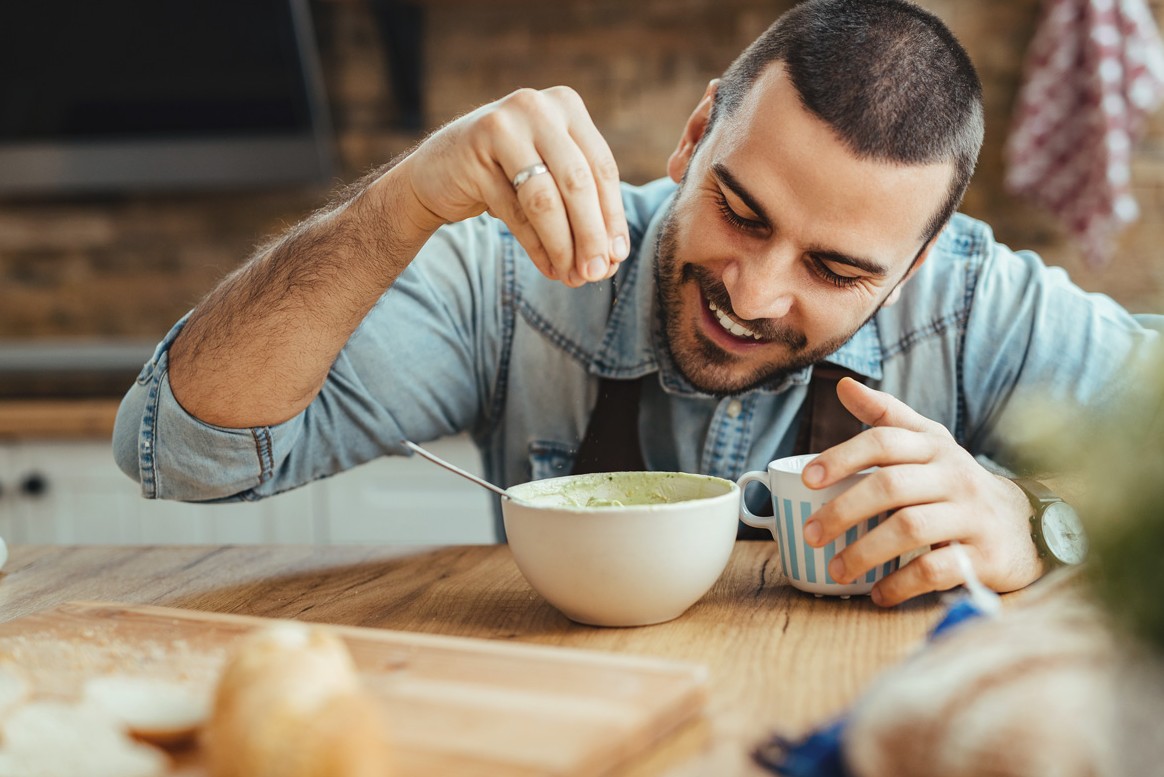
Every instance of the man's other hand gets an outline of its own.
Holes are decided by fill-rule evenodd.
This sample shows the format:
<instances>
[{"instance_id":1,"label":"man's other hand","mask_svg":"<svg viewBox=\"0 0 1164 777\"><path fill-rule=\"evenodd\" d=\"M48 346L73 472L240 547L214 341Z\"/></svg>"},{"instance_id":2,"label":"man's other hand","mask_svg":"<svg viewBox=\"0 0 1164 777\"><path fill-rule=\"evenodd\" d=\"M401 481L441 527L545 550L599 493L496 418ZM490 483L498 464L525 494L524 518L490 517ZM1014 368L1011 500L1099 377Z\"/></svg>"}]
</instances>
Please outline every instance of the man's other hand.
<instances>
[{"instance_id":1,"label":"man's other hand","mask_svg":"<svg viewBox=\"0 0 1164 777\"><path fill-rule=\"evenodd\" d=\"M1043 568L1030 534L1030 502L1016 485L982 467L942 425L924 417L890 395L845 378L838 386L838 395L845 407L871 429L821 453L804 472L805 485L816 488L828 486L858 471L875 466L880 468L814 513L805 528L805 536L815 535L810 544L823 546L870 516L892 510L892 516L834 557L829 572L839 583L858 579L870 569L920 547L931 546L932 551L919 556L876 584L871 596L878 605L891 606L923 593L953 588L964 581L949 541L956 540L963 544L981 581L996 591L1010 591L1024 587L1038 578Z\"/></svg>"}]
</instances>

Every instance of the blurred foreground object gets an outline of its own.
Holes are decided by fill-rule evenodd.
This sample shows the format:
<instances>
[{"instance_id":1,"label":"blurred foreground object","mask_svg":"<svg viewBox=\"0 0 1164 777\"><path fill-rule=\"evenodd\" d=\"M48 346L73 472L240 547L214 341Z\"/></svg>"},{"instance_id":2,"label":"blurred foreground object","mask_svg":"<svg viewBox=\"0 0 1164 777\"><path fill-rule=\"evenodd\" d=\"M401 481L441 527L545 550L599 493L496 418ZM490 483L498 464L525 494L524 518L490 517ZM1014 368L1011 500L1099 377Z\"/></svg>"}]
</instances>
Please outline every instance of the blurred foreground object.
<instances>
[{"instance_id":1,"label":"blurred foreground object","mask_svg":"<svg viewBox=\"0 0 1164 777\"><path fill-rule=\"evenodd\" d=\"M1164 474L1164 349L1156 349L1155 359L1138 380L1133 393L1116 414L1098 420L1075 439L1075 447L1083 464L1083 479L1089 486L1081 506L1093 544L1093 575L1100 596L1120 624L1146 643L1159 656L1164 657Z\"/></svg>"},{"instance_id":2,"label":"blurred foreground object","mask_svg":"<svg viewBox=\"0 0 1164 777\"><path fill-rule=\"evenodd\" d=\"M1156 348L1115 410L1099 417L1077 413L1074 431L1067 437L1047 440L1048 459L1040 463L1049 470L1075 472L1083 487L1079 505L1092 539L1092 557L1084 570L1057 572L1037 584L1000 618L968 625L880 679L854 711L844 739L844 753L854 775L1022 775L1041 774L1134 777L1159 774L1164 757L1158 722L1164 718L1164 539L1164 350Z\"/></svg>"},{"instance_id":3,"label":"blurred foreground object","mask_svg":"<svg viewBox=\"0 0 1164 777\"><path fill-rule=\"evenodd\" d=\"M1164 759L1164 741L1157 735L1164 712L1164 518L1164 350L1157 344L1129 375L1129 386L1112 412L1092 416L1079 409L1033 405L1028 414L1032 434L1042 439L1040 460L1030 463L1042 471L1073 473L1081 488L1080 508L1093 544L1088 564L1056 571L1010 600L998 617L952 618L971 598L956 602L922 650L876 680L847 716L796 743L774 736L774 756L761 749L757 759L779 773L799 777L1024 777L1031 774L1064 777L1145 777L1159 775ZM1064 432L1064 416L1072 419L1071 432Z\"/></svg>"},{"instance_id":4,"label":"blurred foreground object","mask_svg":"<svg viewBox=\"0 0 1164 777\"><path fill-rule=\"evenodd\" d=\"M386 715L361 687L350 655L343 641L322 629L288 623L247 636L226 663L219 683L205 743L211 777L384 777L391 774Z\"/></svg>"},{"instance_id":5,"label":"blurred foreground object","mask_svg":"<svg viewBox=\"0 0 1164 777\"><path fill-rule=\"evenodd\" d=\"M1007 163L1006 186L1012 193L1027 197L1055 214L1082 248L1089 265L1098 266L1110 261L1119 231L1138 217L1139 209L1130 187L1132 147L1144 129L1146 117L1164 100L1164 49L1149 6L1142 0L1044 0L1041 18L1030 47L1006 152Z\"/></svg>"},{"instance_id":6,"label":"blurred foreground object","mask_svg":"<svg viewBox=\"0 0 1164 777\"><path fill-rule=\"evenodd\" d=\"M1077 570L1062 570L1037 583L1024 600L995 619L982 619L940 639L894 671L882 676L855 708L842 741L847 773L859 777L918 777L941 774L946 777L1054 775L1061 777L1134 777L1158 774L1159 763L1164 763L1164 744L1158 736L1158 721L1164 713L1164 673L1161 658L1121 639L1102 606L1090 598Z\"/></svg>"}]
</instances>

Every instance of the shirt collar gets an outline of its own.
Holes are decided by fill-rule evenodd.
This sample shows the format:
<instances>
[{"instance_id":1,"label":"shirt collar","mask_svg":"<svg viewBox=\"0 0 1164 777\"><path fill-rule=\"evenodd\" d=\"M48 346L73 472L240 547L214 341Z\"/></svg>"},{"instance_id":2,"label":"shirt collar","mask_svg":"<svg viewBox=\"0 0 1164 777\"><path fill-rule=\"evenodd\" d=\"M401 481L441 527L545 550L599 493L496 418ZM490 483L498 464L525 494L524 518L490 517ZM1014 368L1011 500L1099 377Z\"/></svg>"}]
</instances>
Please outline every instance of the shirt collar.
<instances>
[{"instance_id":1,"label":"shirt collar","mask_svg":"<svg viewBox=\"0 0 1164 777\"><path fill-rule=\"evenodd\" d=\"M590 371L598 376L615 379L633 379L658 371L664 391L681 396L712 397L690 385L674 363L666 345L664 328L656 294L655 261L657 241L665 215L675 196L673 192L661 202L638 242L632 238L632 254L622 265L614 278L615 297L602 342L590 366ZM873 380L882 379L882 353L876 317L873 317L825 361L851 370ZM811 375L811 366L752 389L753 393L776 394L792 386L808 383Z\"/></svg>"}]
</instances>

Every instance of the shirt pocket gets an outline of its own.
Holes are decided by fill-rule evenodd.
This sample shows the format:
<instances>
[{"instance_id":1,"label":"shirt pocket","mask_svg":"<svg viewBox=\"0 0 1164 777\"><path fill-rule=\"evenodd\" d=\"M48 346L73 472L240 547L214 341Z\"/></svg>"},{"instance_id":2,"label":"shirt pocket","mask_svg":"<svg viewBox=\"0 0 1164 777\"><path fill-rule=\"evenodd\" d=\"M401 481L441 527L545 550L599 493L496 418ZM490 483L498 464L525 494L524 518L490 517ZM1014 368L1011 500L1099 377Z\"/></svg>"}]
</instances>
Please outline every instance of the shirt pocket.
<instances>
[{"instance_id":1,"label":"shirt pocket","mask_svg":"<svg viewBox=\"0 0 1164 777\"><path fill-rule=\"evenodd\" d=\"M576 451L573 446L554 441L540 440L535 440L528 445L531 480L539 480L567 475L571 473L573 467Z\"/></svg>"}]
</instances>

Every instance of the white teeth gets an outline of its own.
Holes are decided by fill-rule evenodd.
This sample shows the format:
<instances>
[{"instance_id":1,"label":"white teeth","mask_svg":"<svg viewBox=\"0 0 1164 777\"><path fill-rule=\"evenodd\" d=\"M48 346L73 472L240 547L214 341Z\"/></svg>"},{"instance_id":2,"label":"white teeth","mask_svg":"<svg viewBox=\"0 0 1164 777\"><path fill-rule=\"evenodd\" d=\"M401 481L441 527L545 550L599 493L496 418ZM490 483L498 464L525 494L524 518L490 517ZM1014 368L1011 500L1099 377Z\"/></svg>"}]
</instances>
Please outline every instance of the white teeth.
<instances>
[{"instance_id":1,"label":"white teeth","mask_svg":"<svg viewBox=\"0 0 1164 777\"><path fill-rule=\"evenodd\" d=\"M763 339L760 335L745 327L718 309L714 302L708 301L708 308L714 313L717 320L723 328L738 337L750 337L756 340Z\"/></svg>"}]
</instances>

